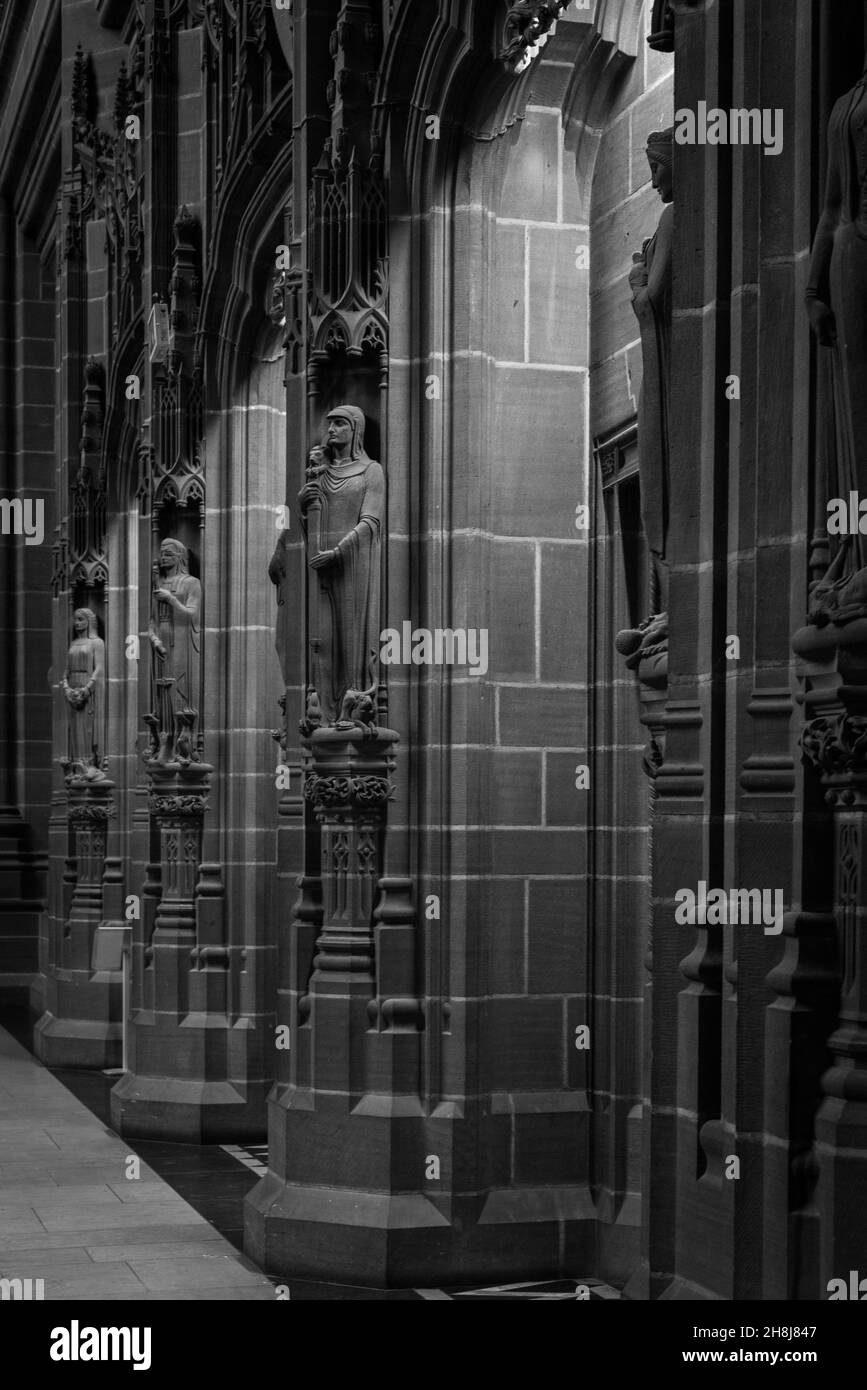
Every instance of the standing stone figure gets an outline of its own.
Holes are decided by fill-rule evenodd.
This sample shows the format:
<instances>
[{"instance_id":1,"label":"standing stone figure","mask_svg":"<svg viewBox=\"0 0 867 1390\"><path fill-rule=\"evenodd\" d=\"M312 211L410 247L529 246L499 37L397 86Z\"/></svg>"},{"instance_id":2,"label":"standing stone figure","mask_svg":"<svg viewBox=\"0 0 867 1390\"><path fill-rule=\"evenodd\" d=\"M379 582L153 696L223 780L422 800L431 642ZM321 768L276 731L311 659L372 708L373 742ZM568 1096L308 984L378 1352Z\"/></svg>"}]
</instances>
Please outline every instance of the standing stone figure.
<instances>
[{"instance_id":1,"label":"standing stone figure","mask_svg":"<svg viewBox=\"0 0 867 1390\"><path fill-rule=\"evenodd\" d=\"M673 130L651 133L646 146L653 184L665 206L654 236L645 242L642 252L635 255L630 281L633 293L633 307L640 326L643 367L643 382L639 406L638 431L643 525L653 560L656 588L654 613L665 612L668 600L668 572L666 558L670 484L669 467L669 420L671 357L673 204Z\"/></svg>"},{"instance_id":2,"label":"standing stone figure","mask_svg":"<svg viewBox=\"0 0 867 1390\"><path fill-rule=\"evenodd\" d=\"M635 253L630 278L634 311L639 322L643 367L643 378L638 415L638 439L642 520L652 559L652 616L638 629L629 629L619 634L615 644L644 684L663 685L667 677L668 598L669 576L667 556L670 486L670 403L672 304L673 190L673 128L648 136L647 149L653 184L665 206L654 236L645 242L641 253Z\"/></svg>"},{"instance_id":3,"label":"standing stone figure","mask_svg":"<svg viewBox=\"0 0 867 1390\"><path fill-rule=\"evenodd\" d=\"M330 412L328 433L322 447L311 451L306 484L299 496L311 580L310 639L313 687L325 723L349 722L372 723L374 715L380 644L380 559L385 500L384 470L364 450L365 414L357 406L345 405Z\"/></svg>"},{"instance_id":4,"label":"standing stone figure","mask_svg":"<svg viewBox=\"0 0 867 1390\"><path fill-rule=\"evenodd\" d=\"M97 619L88 607L75 610L73 618L73 639L68 650L66 666L61 684L69 709L69 758L66 767L68 777L82 777L92 781L103 781L101 745L103 736L105 651L104 643L97 633Z\"/></svg>"},{"instance_id":5,"label":"standing stone figure","mask_svg":"<svg viewBox=\"0 0 867 1390\"><path fill-rule=\"evenodd\" d=\"M824 206L815 237L806 300L811 325L821 347L827 352L833 413L834 462L828 482L829 496L846 498L865 484L864 462L867 458L867 222L867 68L858 83L835 103L828 125L828 173ZM829 620L848 623L855 614L867 615L867 546L860 535L845 537L830 568L812 596L811 621L822 625Z\"/></svg>"},{"instance_id":6,"label":"standing stone figure","mask_svg":"<svg viewBox=\"0 0 867 1390\"><path fill-rule=\"evenodd\" d=\"M148 718L157 746L159 761L168 762L173 756L180 762L196 761L195 734L200 705L201 680L200 661L200 631L202 592L200 581L190 575L187 547L176 539L166 539L161 544L158 563L154 568L154 586L149 636L153 651L153 714Z\"/></svg>"},{"instance_id":7,"label":"standing stone figure","mask_svg":"<svg viewBox=\"0 0 867 1390\"><path fill-rule=\"evenodd\" d=\"M290 532L285 528L280 534L274 553L269 564L269 576L276 589L278 612L275 639L275 645L285 686L290 685L292 680L291 655L291 628L292 616L290 598L289 564L288 549L290 542Z\"/></svg>"}]
</instances>

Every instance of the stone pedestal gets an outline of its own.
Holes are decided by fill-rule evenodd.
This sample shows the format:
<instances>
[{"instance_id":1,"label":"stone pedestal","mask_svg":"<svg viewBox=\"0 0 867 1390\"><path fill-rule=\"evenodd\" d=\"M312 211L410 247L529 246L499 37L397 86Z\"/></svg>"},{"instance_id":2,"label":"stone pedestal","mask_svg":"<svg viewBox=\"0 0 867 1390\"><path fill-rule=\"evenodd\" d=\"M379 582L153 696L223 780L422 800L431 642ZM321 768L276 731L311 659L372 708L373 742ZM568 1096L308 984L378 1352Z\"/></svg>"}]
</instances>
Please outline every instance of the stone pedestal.
<instances>
[{"instance_id":1,"label":"stone pedestal","mask_svg":"<svg viewBox=\"0 0 867 1390\"><path fill-rule=\"evenodd\" d=\"M16 1004L26 999L38 962L39 922L43 910L46 884L46 865L42 855L38 855L29 847L30 833L17 808L10 804L0 807L0 1004Z\"/></svg>"},{"instance_id":2,"label":"stone pedestal","mask_svg":"<svg viewBox=\"0 0 867 1390\"><path fill-rule=\"evenodd\" d=\"M426 1183L426 1156L446 1164L443 1121L423 1116L419 1092L423 1011L417 991L415 945L407 882L381 879L383 842L397 735L387 729L318 729L305 743L308 755L306 796L316 821L308 848L308 871L290 931L291 1083L275 1089L269 1103L270 1171L245 1202L246 1251L269 1272L382 1286L410 1283L447 1263L449 1219L426 1189L440 1193L440 1181Z\"/></svg>"},{"instance_id":3,"label":"stone pedestal","mask_svg":"<svg viewBox=\"0 0 867 1390\"><path fill-rule=\"evenodd\" d=\"M113 782L74 778L68 786L68 819L74 842L74 886L58 958L50 964L44 988L45 1009L34 1029L34 1051L45 1065L100 1069L119 1067L122 1053L122 984L120 952L106 952L102 939L112 930L122 937L120 885L107 867L108 824L115 814Z\"/></svg>"},{"instance_id":4,"label":"stone pedestal","mask_svg":"<svg viewBox=\"0 0 867 1390\"><path fill-rule=\"evenodd\" d=\"M212 911L212 867L201 863L202 833L212 768L204 763L150 762L152 831L158 842L160 890L151 934L148 913L135 926L132 948L133 1001L129 1030L129 1070L111 1092L112 1125L124 1136L200 1143L259 1138L264 1130L264 1090L246 1084L247 1026L233 1023L229 986L229 955L220 914Z\"/></svg>"},{"instance_id":5,"label":"stone pedestal","mask_svg":"<svg viewBox=\"0 0 867 1390\"><path fill-rule=\"evenodd\" d=\"M855 624L839 628L834 624L824 629L808 628L797 634L792 645L806 659L804 703L807 719L801 743L805 753L821 772L827 803L833 809L836 871L835 908L841 991L838 1025L828 1041L833 1063L821 1078L822 1102L815 1122L815 1154L819 1169L815 1200L820 1216L818 1296L826 1299L829 1280L849 1278L849 1270L862 1268L867 1240L867 910L864 891L867 886L867 643L856 641Z\"/></svg>"}]
</instances>

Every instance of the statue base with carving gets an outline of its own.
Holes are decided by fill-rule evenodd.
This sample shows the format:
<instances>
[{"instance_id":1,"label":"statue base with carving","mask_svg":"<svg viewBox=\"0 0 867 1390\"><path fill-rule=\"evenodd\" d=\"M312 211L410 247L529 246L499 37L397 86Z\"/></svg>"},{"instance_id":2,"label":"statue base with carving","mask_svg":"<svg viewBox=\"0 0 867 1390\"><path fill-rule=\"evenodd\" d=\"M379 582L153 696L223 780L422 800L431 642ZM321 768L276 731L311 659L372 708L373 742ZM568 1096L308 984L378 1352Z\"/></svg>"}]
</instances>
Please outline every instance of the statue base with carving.
<instances>
[{"instance_id":1,"label":"statue base with carving","mask_svg":"<svg viewBox=\"0 0 867 1390\"><path fill-rule=\"evenodd\" d=\"M120 939L110 934L122 929L122 886L115 861L107 859L108 828L115 814L113 795L116 786L94 767L89 775L78 775L70 766L67 777L68 821L73 841L74 876L62 934L55 947L54 958L45 975L41 1001L45 1009L34 1028L34 1053L45 1065L100 1070L120 1067L122 1056L122 952L106 951L106 944Z\"/></svg>"},{"instance_id":2,"label":"statue base with carving","mask_svg":"<svg viewBox=\"0 0 867 1390\"><path fill-rule=\"evenodd\" d=\"M383 877L383 847L398 735L390 730L345 720L311 730L304 738L309 841L308 870L290 927L289 979L280 981L291 1043L285 1080L274 1087L269 1103L270 1172L246 1199L245 1251L269 1272L313 1279L337 1279L379 1287L411 1283L446 1257L450 1222L435 1199L441 1184L426 1177L426 1155L435 1155L444 1179L450 1165L451 1127L448 1118L424 1116L419 1092L424 1016L420 998L411 881Z\"/></svg>"},{"instance_id":3,"label":"statue base with carving","mask_svg":"<svg viewBox=\"0 0 867 1390\"><path fill-rule=\"evenodd\" d=\"M823 1098L815 1123L818 1176L815 1199L820 1216L819 1289L857 1263L863 1252L863 1194L867 1187L867 920L862 906L867 882L867 584L867 569L837 583L833 568L814 592L809 622L793 636L792 647L801 659L802 703L807 718L800 742L805 756L819 772L826 802L833 809L836 874L834 897L837 945L842 980L837 1026L828 1041L832 1063L821 1079Z\"/></svg>"},{"instance_id":4,"label":"statue base with carving","mask_svg":"<svg viewBox=\"0 0 867 1390\"><path fill-rule=\"evenodd\" d=\"M202 842L212 766L198 761L163 761L156 755L148 760L152 833L158 844L158 862L152 863L140 921L133 922L133 996L128 1032L128 1070L111 1092L111 1123L125 1137L201 1143L260 1139L265 1125L265 1090L249 1086L247 1054L254 1033L233 1023L242 1010L243 968L225 944L220 867L202 862Z\"/></svg>"}]
</instances>

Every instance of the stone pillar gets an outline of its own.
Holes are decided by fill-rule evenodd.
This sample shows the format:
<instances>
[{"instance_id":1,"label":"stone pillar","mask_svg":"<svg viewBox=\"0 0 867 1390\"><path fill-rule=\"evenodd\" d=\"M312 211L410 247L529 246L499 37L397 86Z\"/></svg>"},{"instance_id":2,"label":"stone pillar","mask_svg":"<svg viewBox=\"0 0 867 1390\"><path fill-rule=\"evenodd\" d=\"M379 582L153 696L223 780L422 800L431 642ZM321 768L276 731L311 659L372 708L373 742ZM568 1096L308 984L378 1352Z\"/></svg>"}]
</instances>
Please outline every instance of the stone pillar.
<instances>
[{"instance_id":1,"label":"stone pillar","mask_svg":"<svg viewBox=\"0 0 867 1390\"><path fill-rule=\"evenodd\" d=\"M20 691L25 688L20 637L26 626L22 611L20 545L4 536L0 545L0 597L4 626L0 650L0 1001L24 1000L37 965L39 926L46 887L44 858L34 850L32 828L21 815L19 775L22 761ZM7 456L11 453L14 401L9 387L14 381L15 349L13 307L7 291L12 284L15 258L15 228L6 199L0 199L0 272L3 278L0 293L0 309L9 327L0 332L0 428L3 432ZM6 457L6 488L17 475Z\"/></svg>"},{"instance_id":2,"label":"stone pillar","mask_svg":"<svg viewBox=\"0 0 867 1390\"><path fill-rule=\"evenodd\" d=\"M110 821L115 817L114 783L108 780L87 782L75 778L68 784L68 821L74 841L74 885L58 957L53 963L45 980L45 1010L34 1029L34 1051L45 1065L102 1069L120 1066L122 1047L121 989L120 958L111 959L100 949L101 933L105 930L108 832ZM119 903L114 903L114 914L119 917Z\"/></svg>"},{"instance_id":3,"label":"stone pillar","mask_svg":"<svg viewBox=\"0 0 867 1390\"><path fill-rule=\"evenodd\" d=\"M207 763L149 763L151 816L159 844L160 896L149 941L141 928L133 943L134 993L129 1031L129 1070L111 1092L112 1125L124 1136L194 1142L217 1142L230 1138L257 1138L261 1132L261 1094L244 1084L245 1039L242 1030L232 1031L228 985L229 954L223 938L221 915L212 910L214 866L202 863L202 835L212 769Z\"/></svg>"},{"instance_id":4,"label":"stone pillar","mask_svg":"<svg viewBox=\"0 0 867 1390\"><path fill-rule=\"evenodd\" d=\"M246 1202L246 1251L269 1271L384 1286L428 1276L436 1262L446 1218L423 1192L426 1154L444 1151L427 1131L438 1127L423 1117L419 1093L423 1013L415 982L416 961L411 938L391 922L389 881L381 881L387 805L393 793L395 732L373 728L320 728L304 741L308 759L306 797L316 814L321 872L304 880L293 926L293 983L292 1085L276 1089L269 1103L270 1171Z\"/></svg>"}]
</instances>

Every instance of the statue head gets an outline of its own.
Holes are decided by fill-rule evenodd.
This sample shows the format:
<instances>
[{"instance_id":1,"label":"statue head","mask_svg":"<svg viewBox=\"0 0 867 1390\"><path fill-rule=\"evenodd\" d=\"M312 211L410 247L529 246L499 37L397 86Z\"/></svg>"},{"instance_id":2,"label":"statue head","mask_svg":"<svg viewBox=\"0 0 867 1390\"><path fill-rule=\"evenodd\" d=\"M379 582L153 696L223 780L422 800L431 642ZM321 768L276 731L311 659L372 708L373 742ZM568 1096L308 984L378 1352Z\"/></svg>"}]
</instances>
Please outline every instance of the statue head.
<instances>
[{"instance_id":1,"label":"statue head","mask_svg":"<svg viewBox=\"0 0 867 1390\"><path fill-rule=\"evenodd\" d=\"M97 636L97 620L95 614L88 608L79 608L74 611L73 618L73 631L77 635Z\"/></svg>"},{"instance_id":2,"label":"statue head","mask_svg":"<svg viewBox=\"0 0 867 1390\"><path fill-rule=\"evenodd\" d=\"M358 407L350 405L342 405L329 412L327 418L329 423L327 443L333 447L348 444L347 459L352 461L367 457L364 447L364 439L366 420L364 412Z\"/></svg>"},{"instance_id":3,"label":"statue head","mask_svg":"<svg viewBox=\"0 0 867 1390\"><path fill-rule=\"evenodd\" d=\"M159 569L164 572L177 572L186 575L189 571L188 552L186 546L176 539L168 538L161 543L159 555Z\"/></svg>"},{"instance_id":4,"label":"statue head","mask_svg":"<svg viewBox=\"0 0 867 1390\"><path fill-rule=\"evenodd\" d=\"M673 199L673 126L663 131L652 132L647 138L647 155L651 170L653 187L657 189L663 202L670 203Z\"/></svg>"}]
</instances>

